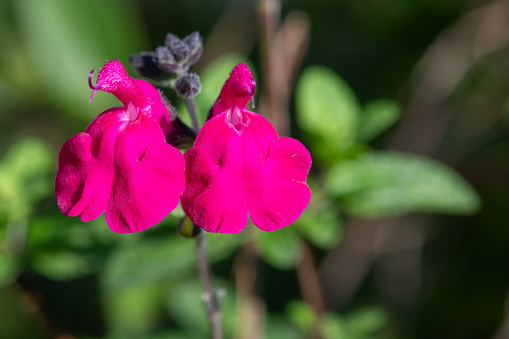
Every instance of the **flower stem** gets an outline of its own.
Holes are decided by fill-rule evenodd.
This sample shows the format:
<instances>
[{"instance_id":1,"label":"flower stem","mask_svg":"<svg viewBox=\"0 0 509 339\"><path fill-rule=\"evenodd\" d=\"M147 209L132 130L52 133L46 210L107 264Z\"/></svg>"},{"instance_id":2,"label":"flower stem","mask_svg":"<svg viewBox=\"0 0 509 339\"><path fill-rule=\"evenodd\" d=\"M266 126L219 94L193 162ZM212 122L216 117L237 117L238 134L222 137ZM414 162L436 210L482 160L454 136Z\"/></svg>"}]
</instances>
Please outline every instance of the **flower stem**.
<instances>
[{"instance_id":1,"label":"flower stem","mask_svg":"<svg viewBox=\"0 0 509 339\"><path fill-rule=\"evenodd\" d=\"M196 105L196 103L194 97L190 97L192 98L185 99L185 103L190 116L192 122L192 126L195 133L198 133L200 127L197 110Z\"/></svg>"},{"instance_id":2,"label":"flower stem","mask_svg":"<svg viewBox=\"0 0 509 339\"><path fill-rule=\"evenodd\" d=\"M204 286L204 291L202 295L202 299L206 306L207 314L212 330L212 339L221 339L222 337L221 313L218 300L213 286L211 269L207 258L205 246L206 242L206 235L204 231L200 231L196 238L196 246L199 274Z\"/></svg>"}]
</instances>

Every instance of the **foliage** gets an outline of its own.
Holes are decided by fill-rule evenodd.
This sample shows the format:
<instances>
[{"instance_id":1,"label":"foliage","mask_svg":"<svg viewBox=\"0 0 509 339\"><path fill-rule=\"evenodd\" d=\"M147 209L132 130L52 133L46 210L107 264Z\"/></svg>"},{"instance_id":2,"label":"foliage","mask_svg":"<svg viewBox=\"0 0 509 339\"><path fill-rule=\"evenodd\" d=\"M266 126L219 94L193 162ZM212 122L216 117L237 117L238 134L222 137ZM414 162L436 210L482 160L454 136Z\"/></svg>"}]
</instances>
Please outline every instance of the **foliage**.
<instances>
[{"instance_id":1,"label":"foliage","mask_svg":"<svg viewBox=\"0 0 509 339\"><path fill-rule=\"evenodd\" d=\"M291 226L269 233L248 226L240 235L209 234L207 247L220 297L226 338L234 337L240 326L242 291L235 283L235 268L245 248L254 245L257 277L253 285L262 305L260 331L268 338L309 338L317 325L326 339L492 337L502 320L509 279L505 268L507 253L507 161L508 123L498 120L507 106L505 51L477 61L442 105L453 112L438 156L448 163L407 152L389 150L388 141L400 125L414 81L413 68L436 37L462 14L465 1L442 1L406 2L391 0L382 2L323 2L300 1L283 4L283 14L297 8L311 15L311 45L290 97L291 134L302 141L311 152L314 164L308 181L312 191L311 201L301 217ZM119 235L110 231L103 217L87 223L61 215L55 203L53 188L59 148L68 137L80 131L100 107L119 105L111 96L99 95L89 104L90 91L85 76L108 59L127 60L128 55L154 47L169 30L181 35L199 29L207 38L223 8L214 2L180 3L94 0L83 2L21 0L0 2L0 155L0 322L0 337L46 338L45 311L55 317L65 331L78 338L208 338L208 326L201 298L202 286L197 274L194 241L177 236L177 224L184 214L178 209L158 225L139 234ZM330 268L321 267L351 230L350 220L418 216L423 213L448 214L436 217L420 247L386 253L377 243L365 250L373 255L373 265L346 303L338 304L329 294L323 297L332 306L320 317L311 305L303 301L296 273L307 246L311 248L321 278L335 276ZM196 100L202 123L210 108L234 64L248 61L258 81L257 95L263 92L263 61L256 55L263 47L256 45L253 53L220 54L205 43L206 62L197 65L203 90ZM412 303L388 289L405 290L406 284L386 287L409 272L419 277L422 288ZM183 103L171 101L188 123ZM251 43L240 22L236 28ZM415 246L408 238L401 248ZM240 19L243 10L232 7ZM419 262L410 262L415 253Z\"/></svg>"}]
</instances>

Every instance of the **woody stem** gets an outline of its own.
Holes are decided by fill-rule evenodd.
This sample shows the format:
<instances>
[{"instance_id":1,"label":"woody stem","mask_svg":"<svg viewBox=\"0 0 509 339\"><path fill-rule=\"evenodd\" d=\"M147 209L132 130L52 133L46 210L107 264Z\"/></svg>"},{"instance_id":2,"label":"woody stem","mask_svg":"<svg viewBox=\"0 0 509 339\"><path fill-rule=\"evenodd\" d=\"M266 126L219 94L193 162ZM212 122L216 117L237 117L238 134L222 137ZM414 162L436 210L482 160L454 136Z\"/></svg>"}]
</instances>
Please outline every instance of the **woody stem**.
<instances>
[{"instance_id":1,"label":"woody stem","mask_svg":"<svg viewBox=\"0 0 509 339\"><path fill-rule=\"evenodd\" d=\"M184 100L191 119L192 125L192 127L195 133L198 133L200 126L199 122L197 109L196 104L194 97L191 97Z\"/></svg>"},{"instance_id":2,"label":"woody stem","mask_svg":"<svg viewBox=\"0 0 509 339\"><path fill-rule=\"evenodd\" d=\"M204 291L202 295L202 299L206 306L207 314L212 330L212 339L222 339L221 311L219 307L218 299L213 286L211 269L207 258L205 245L206 243L206 235L204 231L200 230L200 231L196 238L196 246L199 274L204 286Z\"/></svg>"}]
</instances>

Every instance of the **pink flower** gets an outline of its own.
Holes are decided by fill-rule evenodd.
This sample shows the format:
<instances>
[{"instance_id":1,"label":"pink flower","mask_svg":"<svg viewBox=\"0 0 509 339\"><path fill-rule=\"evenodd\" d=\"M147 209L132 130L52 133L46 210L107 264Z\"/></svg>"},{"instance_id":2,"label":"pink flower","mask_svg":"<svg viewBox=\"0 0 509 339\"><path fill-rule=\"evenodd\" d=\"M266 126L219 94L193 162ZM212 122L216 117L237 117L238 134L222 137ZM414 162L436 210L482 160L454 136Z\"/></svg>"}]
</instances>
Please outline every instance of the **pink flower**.
<instances>
[{"instance_id":1,"label":"pink flower","mask_svg":"<svg viewBox=\"0 0 509 339\"><path fill-rule=\"evenodd\" d=\"M183 209L193 222L210 232L238 233L246 226L249 214L256 227L266 231L272 231L288 225L297 219L309 202L311 192L305 181L311 165L311 157L306 148L297 140L286 137L279 137L271 124L262 116L248 111L247 106L255 91L255 82L247 65L239 64L233 70L212 110L212 117L204 125L198 134L193 147L186 151L186 188L181 198Z\"/></svg>"},{"instance_id":2,"label":"pink flower","mask_svg":"<svg viewBox=\"0 0 509 339\"><path fill-rule=\"evenodd\" d=\"M184 177L185 165L182 154L175 148L165 142L165 136L172 128L167 110L158 91L146 81L130 78L119 61L110 61L103 66L98 76L97 84L93 87L91 83L92 71L89 77L89 84L93 91L91 101L97 89L112 93L123 103L124 107L115 107L105 111L95 118L85 131L70 138L63 146L59 155L59 169L56 177L55 188L57 202L63 214L70 216L80 215L81 220L85 222L95 219L106 211L106 222L114 232L125 233L141 231L159 222L176 207L185 185Z\"/></svg>"}]
</instances>

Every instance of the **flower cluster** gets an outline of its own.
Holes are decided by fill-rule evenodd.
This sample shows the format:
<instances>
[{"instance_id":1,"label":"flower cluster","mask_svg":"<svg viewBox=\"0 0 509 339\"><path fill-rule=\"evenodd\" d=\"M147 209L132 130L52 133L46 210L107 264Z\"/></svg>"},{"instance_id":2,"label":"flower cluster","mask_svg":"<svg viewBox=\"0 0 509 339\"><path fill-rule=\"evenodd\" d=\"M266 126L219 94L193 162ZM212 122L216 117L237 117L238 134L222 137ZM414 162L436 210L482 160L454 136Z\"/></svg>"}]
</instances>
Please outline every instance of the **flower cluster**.
<instances>
[{"instance_id":1,"label":"flower cluster","mask_svg":"<svg viewBox=\"0 0 509 339\"><path fill-rule=\"evenodd\" d=\"M90 73L89 83L93 91L91 101L97 90L113 93L124 105L108 109L95 118L85 131L70 138L61 149L55 187L57 202L63 214L70 216L79 216L85 222L95 219L105 212L107 223L113 231L123 233L140 231L156 224L172 211L180 201L185 212L195 224L210 232L238 233L246 226L249 214L254 224L263 230L272 231L288 225L297 219L309 202L311 192L305 181L312 162L310 154L299 141L286 137L279 137L270 123L259 114L248 111L247 104L252 98L256 85L249 68L244 64L237 65L231 73L211 111L211 116L199 132L193 146L183 154L166 142L168 135L175 134L176 124L172 122L160 93L146 81L130 78L119 61L110 61L101 68L96 85L92 85Z\"/></svg>"}]
</instances>

